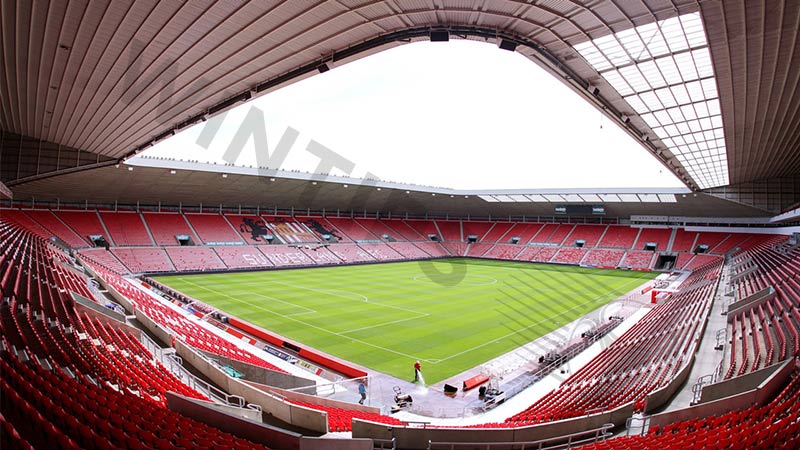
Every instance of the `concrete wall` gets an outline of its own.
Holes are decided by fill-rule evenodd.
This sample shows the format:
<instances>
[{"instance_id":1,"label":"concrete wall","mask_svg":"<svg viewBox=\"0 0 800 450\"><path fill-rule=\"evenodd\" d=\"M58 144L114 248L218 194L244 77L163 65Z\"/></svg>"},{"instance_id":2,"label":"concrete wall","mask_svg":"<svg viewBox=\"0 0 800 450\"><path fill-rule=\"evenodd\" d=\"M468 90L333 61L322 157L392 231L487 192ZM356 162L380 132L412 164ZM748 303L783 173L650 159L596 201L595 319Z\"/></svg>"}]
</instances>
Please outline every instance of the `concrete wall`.
<instances>
[{"instance_id":1,"label":"concrete wall","mask_svg":"<svg viewBox=\"0 0 800 450\"><path fill-rule=\"evenodd\" d=\"M685 383L691 372L695 356L691 354L689 361L667 385L650 393L646 396L645 403L644 412L647 413L651 412L666 404L683 385Z\"/></svg>"},{"instance_id":2,"label":"concrete wall","mask_svg":"<svg viewBox=\"0 0 800 450\"><path fill-rule=\"evenodd\" d=\"M729 305L727 315L727 319L728 323L732 323L735 317L739 312L749 310L757 307L767 302L775 297L775 290L770 286Z\"/></svg>"},{"instance_id":3,"label":"concrete wall","mask_svg":"<svg viewBox=\"0 0 800 450\"><path fill-rule=\"evenodd\" d=\"M226 373L206 360L193 350L181 342L176 340L175 345L176 353L183 358L184 362L191 365L219 387L230 394L241 396L250 403L260 405L265 413L287 423L319 433L327 433L327 414L323 412L288 403L243 381L229 377Z\"/></svg>"},{"instance_id":4,"label":"concrete wall","mask_svg":"<svg viewBox=\"0 0 800 450\"><path fill-rule=\"evenodd\" d=\"M246 380L255 382L261 384L287 389L314 386L317 384L312 380L289 374L269 370L225 357L225 356L203 352L210 358L217 360L223 365L227 365L232 367L239 372L243 374Z\"/></svg>"},{"instance_id":5,"label":"concrete wall","mask_svg":"<svg viewBox=\"0 0 800 450\"><path fill-rule=\"evenodd\" d=\"M301 450L374 450L373 441L370 439L328 438L317 438L301 437L299 448Z\"/></svg>"},{"instance_id":6,"label":"concrete wall","mask_svg":"<svg viewBox=\"0 0 800 450\"><path fill-rule=\"evenodd\" d=\"M477 428L473 429L455 428L434 428L393 426L354 419L352 436L356 438L390 439L397 438L397 448L410 449L426 449L429 441L440 442L468 442L472 443L515 442L528 442L549 439L575 433L578 431L598 428L608 423L622 425L634 413L633 404L627 404L613 410L593 415L517 428ZM499 450L514 447L510 446L492 446L493 450Z\"/></svg>"},{"instance_id":7,"label":"concrete wall","mask_svg":"<svg viewBox=\"0 0 800 450\"><path fill-rule=\"evenodd\" d=\"M148 317L141 311L137 309L135 313L136 318L141 325L146 328L152 335L156 337L162 342L168 345L172 345L172 338L168 331L152 320Z\"/></svg>"},{"instance_id":8,"label":"concrete wall","mask_svg":"<svg viewBox=\"0 0 800 450\"><path fill-rule=\"evenodd\" d=\"M272 386L263 386L260 388L274 394L279 397L284 397L296 401L301 401L312 402L327 407L341 408L379 414L381 413L381 408L364 405L326 398L318 397L313 395L309 395L297 392L276 388Z\"/></svg>"},{"instance_id":9,"label":"concrete wall","mask_svg":"<svg viewBox=\"0 0 800 450\"><path fill-rule=\"evenodd\" d=\"M80 295L74 292L70 292L75 303L89 310L92 310L98 314L104 315L124 324L126 319L124 315L117 312Z\"/></svg>"},{"instance_id":10,"label":"concrete wall","mask_svg":"<svg viewBox=\"0 0 800 450\"><path fill-rule=\"evenodd\" d=\"M650 421L650 426L663 426L671 423L707 417L714 415L718 416L734 410L745 409L754 405L763 406L773 399L787 383L794 368L794 363L790 360L763 370L771 369L772 373L767 377L755 388L739 392L733 395L716 399L690 407L651 416Z\"/></svg>"},{"instance_id":11,"label":"concrete wall","mask_svg":"<svg viewBox=\"0 0 800 450\"><path fill-rule=\"evenodd\" d=\"M108 292L115 300L118 303L129 313L133 313L135 307L127 298L123 296L105 280L98 276L96 272L88 265L86 265L79 255L76 255L76 259L81 262L86 272L96 278L100 285L105 288Z\"/></svg>"},{"instance_id":12,"label":"concrete wall","mask_svg":"<svg viewBox=\"0 0 800 450\"><path fill-rule=\"evenodd\" d=\"M775 375L779 377L782 372L787 370L786 365L792 366L791 359L783 362L774 364L766 368L704 387L701 394L700 403L704 403L732 396L747 391L757 389L767 380ZM791 371L791 366L788 370Z\"/></svg>"},{"instance_id":13,"label":"concrete wall","mask_svg":"<svg viewBox=\"0 0 800 450\"><path fill-rule=\"evenodd\" d=\"M275 450L298 450L300 446L300 435L292 432L267 425L254 421L228 414L222 411L207 407L205 403L170 392L166 392L167 404L169 409L183 415L256 443L261 443Z\"/></svg>"}]
</instances>

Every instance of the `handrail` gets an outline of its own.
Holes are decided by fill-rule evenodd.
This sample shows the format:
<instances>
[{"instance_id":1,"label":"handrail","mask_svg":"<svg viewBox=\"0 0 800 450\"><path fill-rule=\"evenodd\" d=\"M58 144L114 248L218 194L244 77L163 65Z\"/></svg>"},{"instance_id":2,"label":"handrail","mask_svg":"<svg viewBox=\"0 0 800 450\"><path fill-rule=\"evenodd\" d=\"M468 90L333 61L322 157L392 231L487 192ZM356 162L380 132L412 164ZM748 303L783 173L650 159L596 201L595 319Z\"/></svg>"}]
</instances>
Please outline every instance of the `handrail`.
<instances>
[{"instance_id":1,"label":"handrail","mask_svg":"<svg viewBox=\"0 0 800 450\"><path fill-rule=\"evenodd\" d=\"M213 385L199 378L184 368L182 364L182 359L176 355L168 355L167 359L172 362L169 368L183 383L192 388L198 390L202 390L210 396L221 403L231 406L235 406L241 408L245 408L246 403L243 397L236 395L229 394Z\"/></svg>"},{"instance_id":2,"label":"handrail","mask_svg":"<svg viewBox=\"0 0 800 450\"><path fill-rule=\"evenodd\" d=\"M647 428L646 424L648 423L649 419L649 415L645 415L637 416L635 415L626 419L626 436L631 436L631 428L639 428L639 432L635 435L645 435ZM641 421L635 425L634 425L633 421Z\"/></svg>"},{"instance_id":3,"label":"handrail","mask_svg":"<svg viewBox=\"0 0 800 450\"><path fill-rule=\"evenodd\" d=\"M602 441L613 434L608 431L614 428L615 424L607 423L598 428L550 438L533 441L507 442L436 442L429 440L427 450L434 450L434 447L452 450L462 447L473 449L483 448L487 450L491 450L497 447L510 447L522 450L534 449L541 450L549 449L570 448L574 445ZM566 442L549 446L543 446L549 442L562 441L566 440ZM585 435L591 435L586 438L573 440L573 439Z\"/></svg>"},{"instance_id":4,"label":"handrail","mask_svg":"<svg viewBox=\"0 0 800 450\"><path fill-rule=\"evenodd\" d=\"M373 438L373 448L376 450L396 450L396 438L394 437L390 439L383 439ZM384 447L384 444L390 444L390 447Z\"/></svg>"}]
</instances>

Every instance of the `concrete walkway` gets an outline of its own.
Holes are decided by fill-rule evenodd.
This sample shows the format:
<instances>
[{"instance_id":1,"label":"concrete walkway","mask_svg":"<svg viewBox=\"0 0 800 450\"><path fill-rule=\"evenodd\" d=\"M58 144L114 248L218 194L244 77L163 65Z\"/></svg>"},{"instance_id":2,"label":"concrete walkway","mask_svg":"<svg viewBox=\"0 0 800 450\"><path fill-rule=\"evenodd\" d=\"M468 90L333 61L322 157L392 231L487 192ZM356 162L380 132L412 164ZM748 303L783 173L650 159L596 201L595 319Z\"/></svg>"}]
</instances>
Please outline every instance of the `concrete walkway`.
<instances>
[{"instance_id":1,"label":"concrete walkway","mask_svg":"<svg viewBox=\"0 0 800 450\"><path fill-rule=\"evenodd\" d=\"M729 281L728 265L722 267L722 274L707 322L705 331L701 339L696 353L693 367L687 380L671 401L664 409L664 411L671 411L688 407L694 399L693 387L701 377L712 375L716 372L726 353L724 349L728 348L727 337L723 339L723 350L716 350L717 342L717 331L727 329L727 316L722 313L727 310L727 305L732 297L725 295L725 287ZM706 384L710 384L712 380L708 380Z\"/></svg>"}]
</instances>

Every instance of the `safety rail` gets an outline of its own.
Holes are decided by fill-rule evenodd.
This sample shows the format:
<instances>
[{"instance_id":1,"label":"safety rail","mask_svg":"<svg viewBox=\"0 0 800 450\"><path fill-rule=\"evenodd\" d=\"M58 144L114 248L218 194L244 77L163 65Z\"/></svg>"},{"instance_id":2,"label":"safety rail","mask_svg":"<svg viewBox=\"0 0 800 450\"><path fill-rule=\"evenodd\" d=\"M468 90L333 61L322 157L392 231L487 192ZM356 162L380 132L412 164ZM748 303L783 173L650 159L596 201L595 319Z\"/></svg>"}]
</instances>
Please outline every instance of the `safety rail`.
<instances>
[{"instance_id":1,"label":"safety rail","mask_svg":"<svg viewBox=\"0 0 800 450\"><path fill-rule=\"evenodd\" d=\"M386 439L381 439L373 438L373 450L396 450L396 438Z\"/></svg>"},{"instance_id":2,"label":"safety rail","mask_svg":"<svg viewBox=\"0 0 800 450\"><path fill-rule=\"evenodd\" d=\"M635 415L626 419L626 436L640 436L645 435L649 427L650 415ZM635 432L632 430L636 430Z\"/></svg>"},{"instance_id":3,"label":"safety rail","mask_svg":"<svg viewBox=\"0 0 800 450\"><path fill-rule=\"evenodd\" d=\"M609 423L601 426L601 427L574 433L535 441L515 442L440 442L428 441L427 450L434 450L438 449L449 450L455 450L460 448L479 449L491 450L495 448L509 448L513 450L544 450L567 449L581 445L604 441L613 434L608 430L614 429L614 424ZM551 442L561 442L546 446L544 445Z\"/></svg>"}]
</instances>

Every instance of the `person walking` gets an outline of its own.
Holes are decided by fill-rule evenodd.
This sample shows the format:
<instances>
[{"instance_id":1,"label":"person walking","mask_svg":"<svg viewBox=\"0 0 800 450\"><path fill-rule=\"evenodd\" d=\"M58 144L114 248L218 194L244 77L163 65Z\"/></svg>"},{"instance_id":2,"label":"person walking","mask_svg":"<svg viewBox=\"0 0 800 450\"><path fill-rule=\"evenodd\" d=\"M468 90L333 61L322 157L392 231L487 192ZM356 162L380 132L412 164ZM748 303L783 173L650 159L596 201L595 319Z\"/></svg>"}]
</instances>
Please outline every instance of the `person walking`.
<instances>
[{"instance_id":1,"label":"person walking","mask_svg":"<svg viewBox=\"0 0 800 450\"><path fill-rule=\"evenodd\" d=\"M358 391L361 397L359 401L359 404L363 405L365 401L367 396L367 392L365 384L363 380L361 380L358 387Z\"/></svg>"},{"instance_id":2,"label":"person walking","mask_svg":"<svg viewBox=\"0 0 800 450\"><path fill-rule=\"evenodd\" d=\"M421 365L419 360L417 360L414 365L414 382L418 382L420 381L421 369Z\"/></svg>"}]
</instances>

